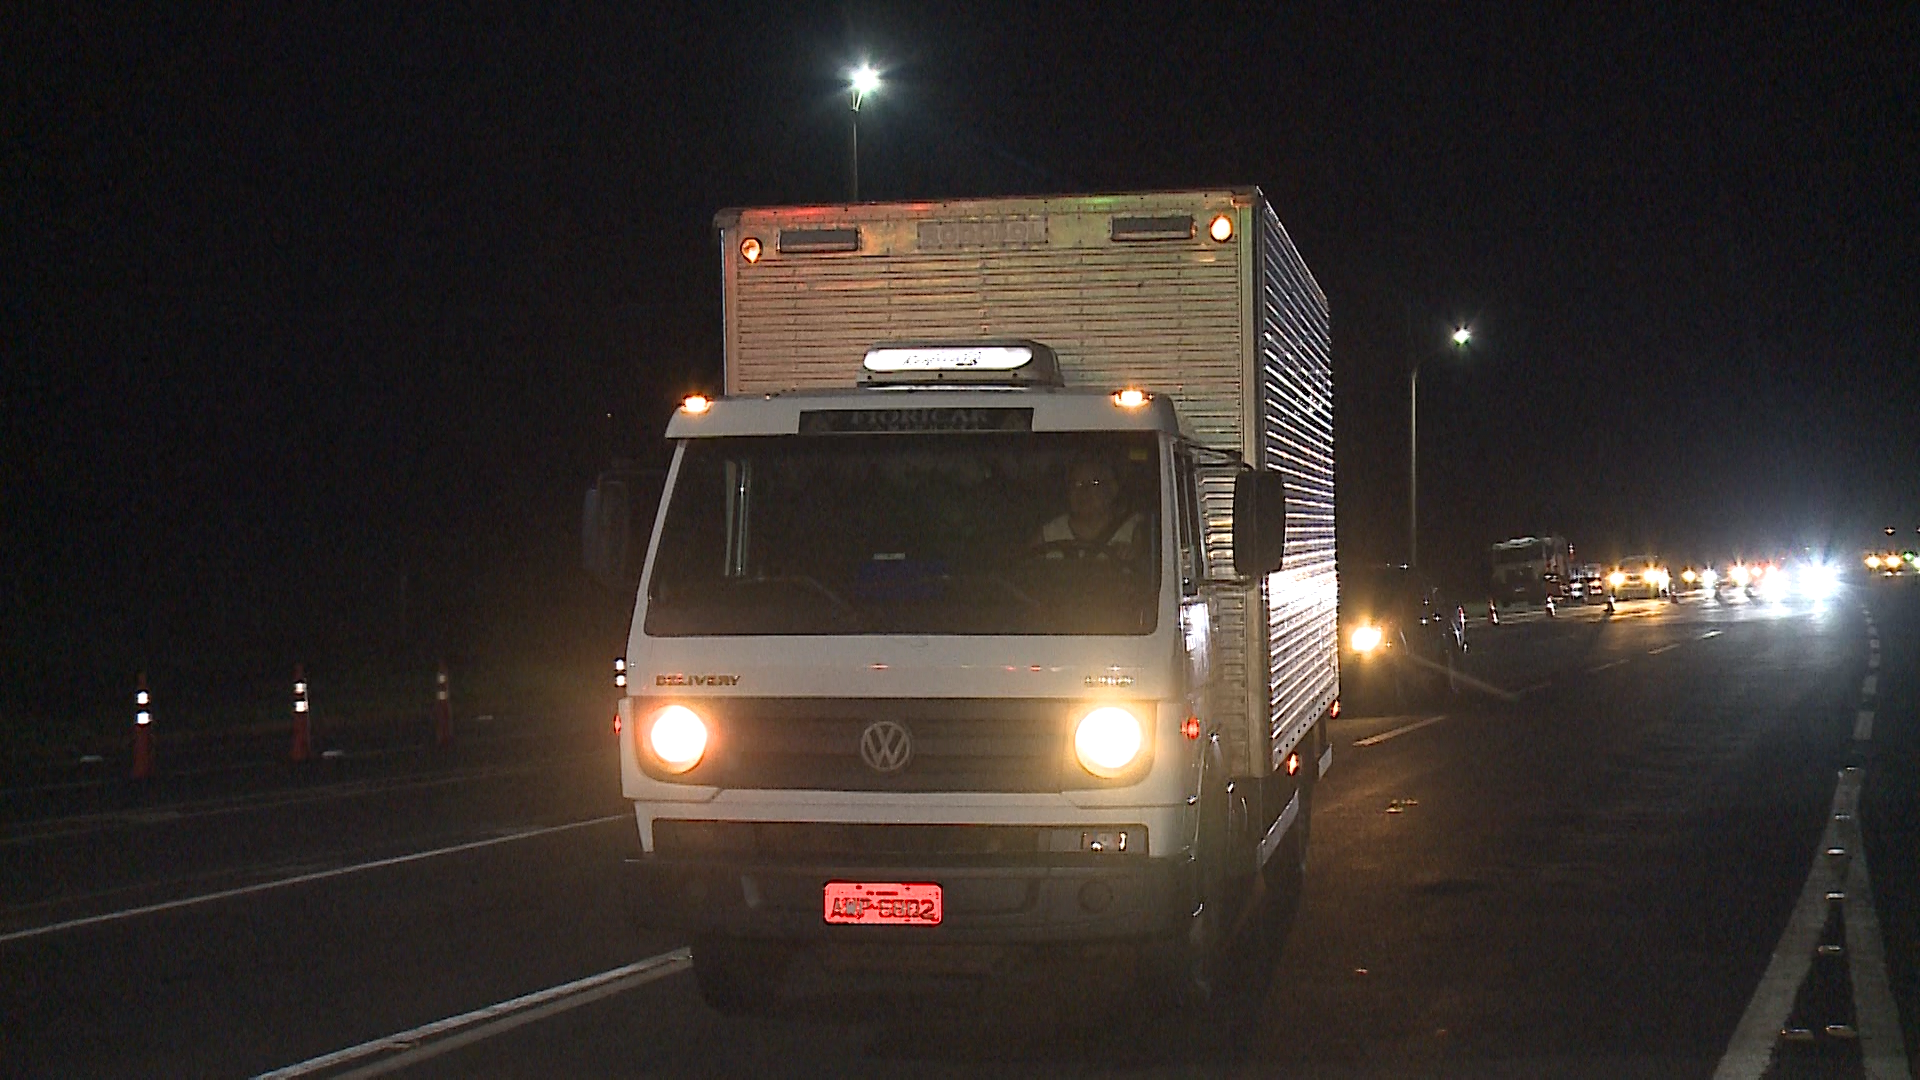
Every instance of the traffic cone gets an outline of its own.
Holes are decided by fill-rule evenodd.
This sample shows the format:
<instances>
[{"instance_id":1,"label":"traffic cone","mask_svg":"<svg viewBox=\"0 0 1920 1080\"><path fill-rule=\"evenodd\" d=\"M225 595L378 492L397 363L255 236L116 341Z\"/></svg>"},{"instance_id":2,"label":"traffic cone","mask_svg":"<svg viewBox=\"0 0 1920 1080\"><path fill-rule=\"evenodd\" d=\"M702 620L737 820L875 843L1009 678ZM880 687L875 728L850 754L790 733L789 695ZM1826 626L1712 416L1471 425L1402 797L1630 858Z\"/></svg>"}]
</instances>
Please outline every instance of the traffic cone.
<instances>
[{"instance_id":1,"label":"traffic cone","mask_svg":"<svg viewBox=\"0 0 1920 1080\"><path fill-rule=\"evenodd\" d=\"M153 754L151 724L151 699L145 676L143 672L139 675L135 697L136 708L132 766L130 774L131 779L142 780L150 778L153 772Z\"/></svg>"},{"instance_id":2,"label":"traffic cone","mask_svg":"<svg viewBox=\"0 0 1920 1080\"><path fill-rule=\"evenodd\" d=\"M450 703L449 678L445 663L439 665L437 676L436 696L433 708L434 722L434 745L438 748L447 748L452 745L453 735Z\"/></svg>"},{"instance_id":3,"label":"traffic cone","mask_svg":"<svg viewBox=\"0 0 1920 1080\"><path fill-rule=\"evenodd\" d=\"M294 714L290 760L296 763L304 763L312 757L311 743L310 712L307 683L304 674L303 665L296 664L294 676Z\"/></svg>"}]
</instances>

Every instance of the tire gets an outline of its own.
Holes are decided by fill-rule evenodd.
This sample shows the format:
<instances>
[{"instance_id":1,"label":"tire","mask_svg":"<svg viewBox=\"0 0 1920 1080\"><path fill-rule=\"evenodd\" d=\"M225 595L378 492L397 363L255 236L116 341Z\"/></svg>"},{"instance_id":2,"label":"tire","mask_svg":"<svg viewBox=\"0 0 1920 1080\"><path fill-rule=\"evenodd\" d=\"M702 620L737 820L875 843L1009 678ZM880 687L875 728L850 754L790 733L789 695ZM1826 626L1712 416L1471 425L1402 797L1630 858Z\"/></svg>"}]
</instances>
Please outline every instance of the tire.
<instances>
[{"instance_id":1,"label":"tire","mask_svg":"<svg viewBox=\"0 0 1920 1080\"><path fill-rule=\"evenodd\" d=\"M784 947L772 943L715 937L696 938L692 945L693 971L702 998L715 1011L731 1016L766 1015L778 1003L780 986L789 962L789 955Z\"/></svg>"}]
</instances>

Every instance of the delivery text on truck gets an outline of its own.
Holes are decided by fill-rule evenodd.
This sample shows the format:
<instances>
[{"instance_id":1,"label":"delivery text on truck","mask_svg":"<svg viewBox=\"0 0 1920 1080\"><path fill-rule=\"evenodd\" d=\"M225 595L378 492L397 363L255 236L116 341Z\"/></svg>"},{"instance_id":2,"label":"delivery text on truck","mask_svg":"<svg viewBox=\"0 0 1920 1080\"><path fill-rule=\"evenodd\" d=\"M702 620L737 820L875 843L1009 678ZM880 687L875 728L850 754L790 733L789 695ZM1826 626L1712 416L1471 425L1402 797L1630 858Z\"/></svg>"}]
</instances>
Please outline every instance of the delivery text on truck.
<instances>
[{"instance_id":1,"label":"delivery text on truck","mask_svg":"<svg viewBox=\"0 0 1920 1080\"><path fill-rule=\"evenodd\" d=\"M1222 991L1234 934L1276 889L1297 888L1305 859L1314 783L1332 761L1325 726L1338 697L1330 351L1326 300L1259 191L1237 190L739 210L718 215L725 321L725 394L688 401L667 429L675 448L645 560L626 656L620 765L642 845L631 867L641 919L689 933L702 994L726 1010L764 1005L796 955L846 946L939 953L937 947L1130 946L1149 982L1189 1002Z\"/></svg>"}]
</instances>

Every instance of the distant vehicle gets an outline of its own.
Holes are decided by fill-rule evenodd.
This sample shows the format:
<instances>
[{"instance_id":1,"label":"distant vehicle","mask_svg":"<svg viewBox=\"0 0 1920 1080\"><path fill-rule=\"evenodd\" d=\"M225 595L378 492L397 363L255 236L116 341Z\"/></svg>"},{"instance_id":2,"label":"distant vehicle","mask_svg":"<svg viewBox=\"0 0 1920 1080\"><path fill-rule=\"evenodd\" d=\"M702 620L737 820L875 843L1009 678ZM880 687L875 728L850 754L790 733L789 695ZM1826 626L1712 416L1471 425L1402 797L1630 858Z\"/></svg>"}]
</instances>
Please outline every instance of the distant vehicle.
<instances>
[{"instance_id":1,"label":"distant vehicle","mask_svg":"<svg viewBox=\"0 0 1920 1080\"><path fill-rule=\"evenodd\" d=\"M1671 598L1671 575L1659 557L1649 554L1634 554L1619 560L1607 577L1609 596L1614 599L1650 598L1654 599Z\"/></svg>"},{"instance_id":2,"label":"distant vehicle","mask_svg":"<svg viewBox=\"0 0 1920 1080\"><path fill-rule=\"evenodd\" d=\"M1468 649L1465 608L1445 598L1441 590L1420 571L1401 565L1368 567L1341 575L1341 665L1343 694L1364 704L1390 700L1399 706L1452 686L1454 669Z\"/></svg>"},{"instance_id":3,"label":"distant vehicle","mask_svg":"<svg viewBox=\"0 0 1920 1080\"><path fill-rule=\"evenodd\" d=\"M1571 600L1583 604L1600 603L1605 601L1607 595L1604 569L1598 564L1579 564L1573 568L1569 585L1569 596Z\"/></svg>"},{"instance_id":4,"label":"distant vehicle","mask_svg":"<svg viewBox=\"0 0 1920 1080\"><path fill-rule=\"evenodd\" d=\"M1557 605L1571 598L1570 588L1573 547L1563 536L1528 536L1493 544L1490 550L1490 616L1496 620L1506 613L1541 609L1552 615Z\"/></svg>"},{"instance_id":5,"label":"distant vehicle","mask_svg":"<svg viewBox=\"0 0 1920 1080\"><path fill-rule=\"evenodd\" d=\"M1704 563L1689 563L1681 570L1677 581L1670 581L1671 590L1676 596L1691 595L1704 597L1714 595L1720 579L1720 574L1712 565Z\"/></svg>"}]
</instances>

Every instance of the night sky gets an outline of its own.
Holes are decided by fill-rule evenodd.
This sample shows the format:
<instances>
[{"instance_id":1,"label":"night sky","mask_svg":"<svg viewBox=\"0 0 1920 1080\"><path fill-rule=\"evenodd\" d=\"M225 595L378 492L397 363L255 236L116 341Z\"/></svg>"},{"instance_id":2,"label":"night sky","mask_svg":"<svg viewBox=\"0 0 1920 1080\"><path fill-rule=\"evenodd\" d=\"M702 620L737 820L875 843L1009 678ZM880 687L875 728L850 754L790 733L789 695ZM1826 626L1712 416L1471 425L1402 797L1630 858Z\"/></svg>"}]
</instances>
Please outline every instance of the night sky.
<instances>
[{"instance_id":1,"label":"night sky","mask_svg":"<svg viewBox=\"0 0 1920 1080\"><path fill-rule=\"evenodd\" d=\"M887 80L861 113L861 196L874 200L1259 184L1330 298L1334 326L1341 559L1360 563L1405 557L1408 363L1420 359L1422 561L1465 586L1494 539L1560 531L1594 559L1645 548L1688 559L1828 546L1852 559L1889 524L1920 542L1920 7L1855 3L1687 14L1662 5L1194 5L793 3L422 9L415 5L209 5L20 7L4 33L6 357L0 383L0 720L87 721L122 700L136 668L166 672L203 713L253 700L297 660L345 671L428 663L598 665L618 649L631 599L602 592L579 571L580 497L613 457L656 458L663 421L681 393L719 386L718 208L844 200L848 182L847 67L868 57ZM1464 320L1477 337L1455 356L1446 335Z\"/></svg>"}]
</instances>

